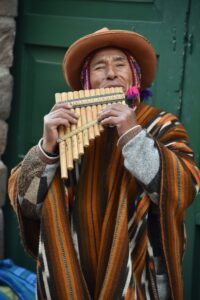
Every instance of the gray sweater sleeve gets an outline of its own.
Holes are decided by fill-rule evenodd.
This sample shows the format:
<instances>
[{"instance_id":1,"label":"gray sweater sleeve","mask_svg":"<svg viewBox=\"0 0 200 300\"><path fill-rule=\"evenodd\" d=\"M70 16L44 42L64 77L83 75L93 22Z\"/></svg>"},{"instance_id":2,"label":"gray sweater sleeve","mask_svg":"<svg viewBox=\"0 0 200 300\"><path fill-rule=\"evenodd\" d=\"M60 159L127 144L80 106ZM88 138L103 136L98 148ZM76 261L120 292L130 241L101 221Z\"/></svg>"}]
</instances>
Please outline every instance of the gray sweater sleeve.
<instances>
[{"instance_id":1,"label":"gray sweater sleeve","mask_svg":"<svg viewBox=\"0 0 200 300\"><path fill-rule=\"evenodd\" d=\"M158 203L158 197L160 182L159 169L160 171L160 158L159 153L154 140L148 136L145 130L143 130L129 141L122 149L122 153L124 157L124 164L128 171L141 182L144 186L153 202Z\"/></svg>"}]
</instances>

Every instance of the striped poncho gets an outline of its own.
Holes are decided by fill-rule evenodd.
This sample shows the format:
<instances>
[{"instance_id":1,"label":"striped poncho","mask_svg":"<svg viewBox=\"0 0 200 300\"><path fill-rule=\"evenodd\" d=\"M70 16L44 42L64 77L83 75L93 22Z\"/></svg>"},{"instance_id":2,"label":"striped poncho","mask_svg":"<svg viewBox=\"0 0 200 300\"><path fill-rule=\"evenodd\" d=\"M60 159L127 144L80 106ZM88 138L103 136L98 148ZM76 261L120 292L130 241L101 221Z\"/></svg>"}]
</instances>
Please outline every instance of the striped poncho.
<instances>
[{"instance_id":1,"label":"striped poncho","mask_svg":"<svg viewBox=\"0 0 200 300\"><path fill-rule=\"evenodd\" d=\"M38 299L76 299L81 300L98 299L102 300L129 299L141 300L150 299L159 299L157 286L152 244L150 239L152 202L144 185L139 182L125 169L121 152L116 146L117 138L116 130L107 130L87 148L82 164L80 178L76 187L69 187L67 194L58 172L52 182L43 203L41 220L32 220L24 217L17 202L17 182L20 169L12 174L9 184L9 194L13 205L18 215L22 236L26 249L37 260L38 287ZM170 299L179 300L183 299L181 264L185 244L184 227L184 216L185 210L193 200L200 184L200 175L193 159L193 154L188 145L188 138L184 129L175 116L158 110L142 103L136 113L138 122L154 140L159 151L161 163L161 175L159 194L157 230L161 239L161 245L170 291Z\"/></svg>"}]
</instances>

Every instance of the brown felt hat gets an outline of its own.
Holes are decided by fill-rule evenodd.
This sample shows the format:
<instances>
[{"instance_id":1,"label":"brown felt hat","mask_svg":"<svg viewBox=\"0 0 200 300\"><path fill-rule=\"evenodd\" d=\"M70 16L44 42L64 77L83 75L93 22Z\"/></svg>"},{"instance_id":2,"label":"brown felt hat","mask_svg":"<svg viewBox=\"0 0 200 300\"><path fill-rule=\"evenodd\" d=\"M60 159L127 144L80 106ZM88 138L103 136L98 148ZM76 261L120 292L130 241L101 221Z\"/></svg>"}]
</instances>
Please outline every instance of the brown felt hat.
<instances>
[{"instance_id":1,"label":"brown felt hat","mask_svg":"<svg viewBox=\"0 0 200 300\"><path fill-rule=\"evenodd\" d=\"M102 48L109 47L115 47L121 49L126 49L132 55L139 65L141 69L141 91L145 88L150 86L154 78L156 70L157 60L156 56L155 51L147 39L138 33L124 30L110 30L107 28L103 28L93 33L79 39L70 46L66 53L64 57L63 66L64 72L64 76L69 86L74 90L78 90L82 89L80 79L80 75L82 67L86 58L94 51Z\"/></svg>"}]
</instances>

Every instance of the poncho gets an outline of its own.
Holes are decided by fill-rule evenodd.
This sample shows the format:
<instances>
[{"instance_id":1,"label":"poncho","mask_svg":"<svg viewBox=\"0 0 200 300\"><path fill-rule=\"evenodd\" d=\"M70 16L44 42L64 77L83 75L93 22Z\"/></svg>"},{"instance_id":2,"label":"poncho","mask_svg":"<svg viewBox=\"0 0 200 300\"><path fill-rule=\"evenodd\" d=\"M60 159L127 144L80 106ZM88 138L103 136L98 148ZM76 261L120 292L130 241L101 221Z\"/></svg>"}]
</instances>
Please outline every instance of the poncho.
<instances>
[{"instance_id":1,"label":"poncho","mask_svg":"<svg viewBox=\"0 0 200 300\"><path fill-rule=\"evenodd\" d=\"M116 146L117 134L114 130L107 130L88 147L84 155L79 182L74 190L72 198L69 188L67 195L58 171L52 182L43 203L41 220L32 220L24 217L17 202L17 181L20 168L12 174L9 183L9 193L12 204L17 213L20 225L22 238L27 251L37 260L38 287L38 299L75 299L82 300L97 299L101 300L130 299L159 299L156 285L155 268L149 236L149 216L152 203L144 186L139 182L125 169L121 152ZM160 233L163 253L169 282L171 299L178 300L183 299L183 291L181 269L182 258L185 246L184 223L185 210L193 200L200 184L200 177L199 172L194 162L192 150L188 147L188 137L183 127L174 116L145 104L141 104L136 112L138 122L155 141L159 151L161 163L161 179L158 208L159 220L158 229ZM71 223L71 209L73 205L73 225ZM74 225L76 228L76 235L72 233ZM76 254L78 245L80 255Z\"/></svg>"}]
</instances>

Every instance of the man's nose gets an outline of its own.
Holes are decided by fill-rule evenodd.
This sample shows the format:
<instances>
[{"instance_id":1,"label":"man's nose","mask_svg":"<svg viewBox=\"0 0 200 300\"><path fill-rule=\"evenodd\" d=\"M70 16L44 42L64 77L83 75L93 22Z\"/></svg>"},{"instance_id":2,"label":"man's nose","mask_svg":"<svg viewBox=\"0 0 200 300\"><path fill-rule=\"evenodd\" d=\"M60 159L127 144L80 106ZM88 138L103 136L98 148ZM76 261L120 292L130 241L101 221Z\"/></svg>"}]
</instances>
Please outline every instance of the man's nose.
<instances>
[{"instance_id":1,"label":"man's nose","mask_svg":"<svg viewBox=\"0 0 200 300\"><path fill-rule=\"evenodd\" d=\"M117 76L117 74L115 68L111 66L108 66L107 71L107 79L111 79L111 80L116 78Z\"/></svg>"}]
</instances>

